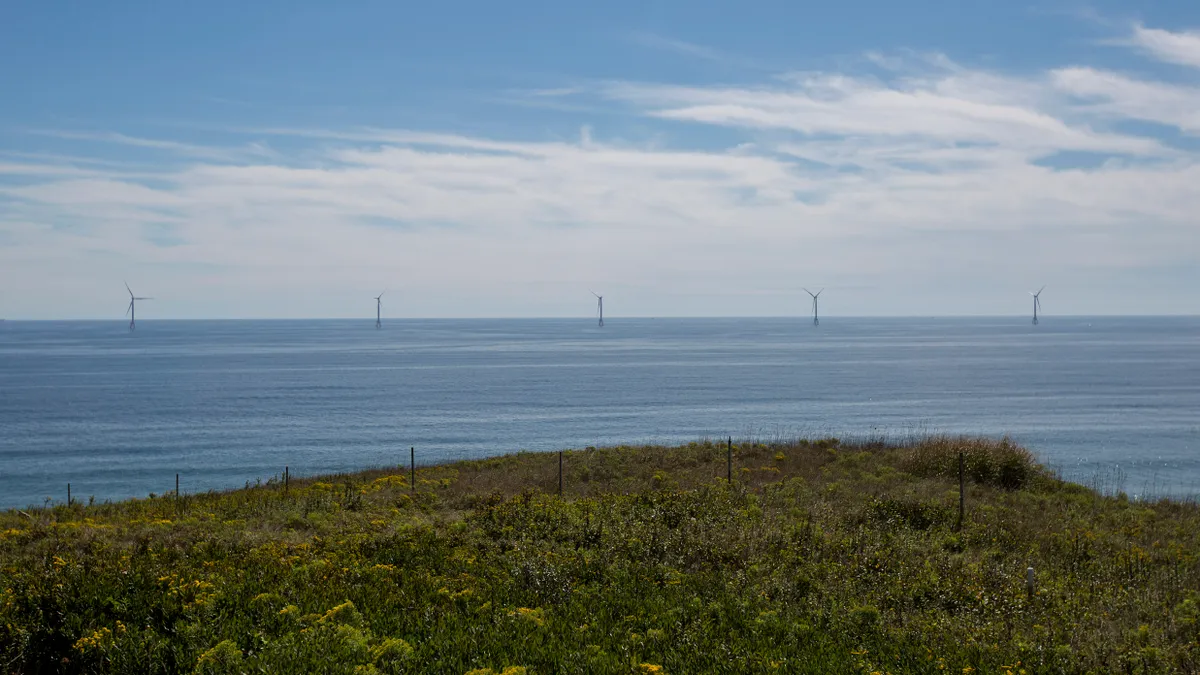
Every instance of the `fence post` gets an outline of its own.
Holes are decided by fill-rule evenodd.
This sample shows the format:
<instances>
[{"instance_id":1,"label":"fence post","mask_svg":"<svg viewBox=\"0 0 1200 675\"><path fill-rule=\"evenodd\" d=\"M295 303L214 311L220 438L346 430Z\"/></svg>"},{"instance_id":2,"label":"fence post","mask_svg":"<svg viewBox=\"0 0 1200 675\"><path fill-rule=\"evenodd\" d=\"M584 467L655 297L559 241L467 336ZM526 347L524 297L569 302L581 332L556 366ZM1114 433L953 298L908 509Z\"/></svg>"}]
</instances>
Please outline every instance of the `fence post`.
<instances>
[{"instance_id":1,"label":"fence post","mask_svg":"<svg viewBox=\"0 0 1200 675\"><path fill-rule=\"evenodd\" d=\"M1034 595L1034 568L1031 566L1026 569L1026 588L1029 601L1032 602Z\"/></svg>"},{"instance_id":2,"label":"fence post","mask_svg":"<svg viewBox=\"0 0 1200 675\"><path fill-rule=\"evenodd\" d=\"M965 481L964 454L961 450L958 454L958 469L959 491L959 507L958 520L956 526L956 530L961 530L963 525L965 513Z\"/></svg>"},{"instance_id":3,"label":"fence post","mask_svg":"<svg viewBox=\"0 0 1200 675\"><path fill-rule=\"evenodd\" d=\"M563 452L561 449L558 453L558 494L561 498L563 494Z\"/></svg>"},{"instance_id":4,"label":"fence post","mask_svg":"<svg viewBox=\"0 0 1200 675\"><path fill-rule=\"evenodd\" d=\"M730 435L727 440L727 483L731 485L732 479L732 439Z\"/></svg>"},{"instance_id":5,"label":"fence post","mask_svg":"<svg viewBox=\"0 0 1200 675\"><path fill-rule=\"evenodd\" d=\"M410 491L415 492L415 446L410 446Z\"/></svg>"},{"instance_id":6,"label":"fence post","mask_svg":"<svg viewBox=\"0 0 1200 675\"><path fill-rule=\"evenodd\" d=\"M70 506L72 502L71 491L71 485L68 481L67 486L67 505Z\"/></svg>"},{"instance_id":7,"label":"fence post","mask_svg":"<svg viewBox=\"0 0 1200 675\"><path fill-rule=\"evenodd\" d=\"M179 475L177 472L175 475L175 496L177 500L180 496Z\"/></svg>"},{"instance_id":8,"label":"fence post","mask_svg":"<svg viewBox=\"0 0 1200 675\"><path fill-rule=\"evenodd\" d=\"M284 479L284 488L285 496L288 492L290 479L289 468L286 464L285 466Z\"/></svg>"}]
</instances>

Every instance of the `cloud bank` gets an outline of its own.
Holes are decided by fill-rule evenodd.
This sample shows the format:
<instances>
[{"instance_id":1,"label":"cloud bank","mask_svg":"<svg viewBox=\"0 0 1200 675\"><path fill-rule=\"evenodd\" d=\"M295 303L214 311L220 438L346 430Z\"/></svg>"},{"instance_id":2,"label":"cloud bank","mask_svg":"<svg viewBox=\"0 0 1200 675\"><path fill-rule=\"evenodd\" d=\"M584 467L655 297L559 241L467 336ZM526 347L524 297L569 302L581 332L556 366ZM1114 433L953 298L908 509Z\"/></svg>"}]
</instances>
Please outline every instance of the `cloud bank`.
<instances>
[{"instance_id":1,"label":"cloud bank","mask_svg":"<svg viewBox=\"0 0 1200 675\"><path fill-rule=\"evenodd\" d=\"M120 316L124 278L144 293L169 298L154 309L162 316L357 316L381 288L394 289L396 313L412 316L563 316L589 313L587 288L603 289L615 315L774 315L804 313L799 286L829 285L831 314L936 313L978 314L1022 312L1024 288L1050 284L1064 313L1200 312L1196 295L1180 288L1200 270L1200 144L1200 33L1133 26L1124 44L1143 58L1184 68L1174 81L1074 64L1018 75L962 66L941 55L874 56L865 70L785 73L755 82L704 86L618 80L554 91L552 98L606 106L657 130L648 142L618 141L581 118L571 137L488 138L408 129L255 129L227 133L225 142L208 144L113 131L39 130L35 136L79 146L70 156L0 152L0 284L39 291L3 295L9 317ZM153 160L123 160L121 149L157 153ZM1133 305L1161 285L1155 302Z\"/></svg>"}]
</instances>

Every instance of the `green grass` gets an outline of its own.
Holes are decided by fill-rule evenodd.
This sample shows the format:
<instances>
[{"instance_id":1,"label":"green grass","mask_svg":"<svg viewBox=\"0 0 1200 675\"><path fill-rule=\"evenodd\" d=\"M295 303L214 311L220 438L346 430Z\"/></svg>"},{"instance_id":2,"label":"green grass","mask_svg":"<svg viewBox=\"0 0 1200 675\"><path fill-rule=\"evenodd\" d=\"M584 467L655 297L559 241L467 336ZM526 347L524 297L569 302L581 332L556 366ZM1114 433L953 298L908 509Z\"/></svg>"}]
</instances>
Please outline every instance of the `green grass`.
<instances>
[{"instance_id":1,"label":"green grass","mask_svg":"<svg viewBox=\"0 0 1200 675\"><path fill-rule=\"evenodd\" d=\"M718 444L567 451L565 496L557 497L557 455L528 453L419 469L414 492L403 468L293 481L287 493L276 481L234 492L0 513L0 672L239 673L664 673L1197 672L1200 667L1200 508L1176 501L1134 502L1061 481L1008 441L933 437L908 444L811 441L736 446L733 485L725 484L725 448ZM966 456L966 520L957 531L957 455ZM1035 569L1036 593L1027 597L1024 575Z\"/></svg>"}]
</instances>

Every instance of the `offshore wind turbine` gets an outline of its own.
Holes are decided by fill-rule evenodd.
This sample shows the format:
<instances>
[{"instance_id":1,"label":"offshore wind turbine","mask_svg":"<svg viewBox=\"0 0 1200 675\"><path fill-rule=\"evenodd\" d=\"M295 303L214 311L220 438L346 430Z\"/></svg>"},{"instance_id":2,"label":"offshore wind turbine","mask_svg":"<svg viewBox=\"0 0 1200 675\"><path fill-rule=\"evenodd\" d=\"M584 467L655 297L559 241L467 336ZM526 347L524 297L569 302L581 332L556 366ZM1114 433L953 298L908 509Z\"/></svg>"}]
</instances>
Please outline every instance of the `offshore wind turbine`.
<instances>
[{"instance_id":1,"label":"offshore wind turbine","mask_svg":"<svg viewBox=\"0 0 1200 675\"><path fill-rule=\"evenodd\" d=\"M603 309L603 296L598 294L597 295L593 290L592 294L597 298L598 302L597 309L598 307L598 315L599 317L598 324L599 328L604 326Z\"/></svg>"},{"instance_id":2,"label":"offshore wind turbine","mask_svg":"<svg viewBox=\"0 0 1200 675\"><path fill-rule=\"evenodd\" d=\"M127 309L127 314L130 318L129 330L132 331L135 329L136 308L136 300L150 300L154 298L150 297L136 297L125 282L125 286L130 296L130 303Z\"/></svg>"},{"instance_id":3,"label":"offshore wind turbine","mask_svg":"<svg viewBox=\"0 0 1200 675\"><path fill-rule=\"evenodd\" d=\"M1038 325L1039 321L1038 315L1038 311L1040 308L1040 293L1044 290L1045 286L1043 286L1038 292L1029 292L1033 299L1033 314L1032 325Z\"/></svg>"},{"instance_id":4,"label":"offshore wind turbine","mask_svg":"<svg viewBox=\"0 0 1200 675\"><path fill-rule=\"evenodd\" d=\"M377 302L377 314L376 327L377 329L381 328L381 300L382 296L386 291L382 292L375 298Z\"/></svg>"},{"instance_id":5,"label":"offshore wind turbine","mask_svg":"<svg viewBox=\"0 0 1200 675\"><path fill-rule=\"evenodd\" d=\"M813 326L819 326L818 305L818 301L819 295L823 292L824 288L814 294L806 288L803 289L812 297L813 321Z\"/></svg>"}]
</instances>

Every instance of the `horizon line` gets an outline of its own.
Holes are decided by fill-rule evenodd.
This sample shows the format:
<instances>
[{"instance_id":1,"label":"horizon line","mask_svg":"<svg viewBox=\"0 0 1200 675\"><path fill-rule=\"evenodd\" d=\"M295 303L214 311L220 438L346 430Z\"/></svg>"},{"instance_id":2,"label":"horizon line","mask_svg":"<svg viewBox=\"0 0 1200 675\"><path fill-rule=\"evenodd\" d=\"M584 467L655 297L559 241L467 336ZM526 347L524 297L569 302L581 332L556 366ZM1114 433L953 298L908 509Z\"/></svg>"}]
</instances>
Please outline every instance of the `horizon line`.
<instances>
[{"instance_id":1,"label":"horizon line","mask_svg":"<svg viewBox=\"0 0 1200 675\"><path fill-rule=\"evenodd\" d=\"M594 320L594 316L458 316L454 317L420 316L391 317L391 321L546 321L575 320L583 321ZM855 315L828 314L829 318L844 319L1028 319L1029 314L960 314L938 315L916 314L895 314ZM188 318L146 318L143 322L264 321L367 321L373 323L373 318L347 317L192 317ZM649 315L633 314L610 317L615 319L660 320L738 319L793 319L811 321L811 315ZM1200 318L1200 314L1052 314L1049 318ZM43 322L55 322L124 323L124 318L18 318L0 317L0 322L28 323Z\"/></svg>"}]
</instances>

